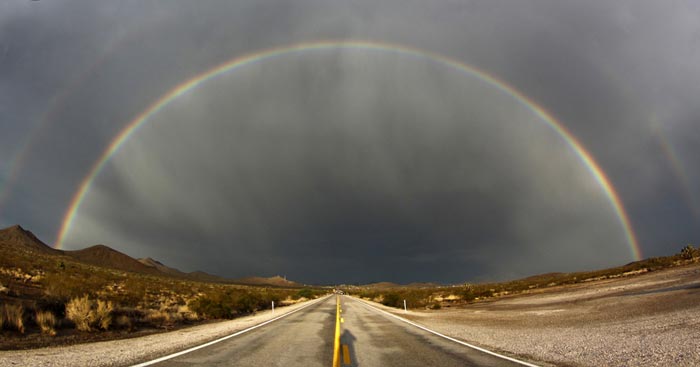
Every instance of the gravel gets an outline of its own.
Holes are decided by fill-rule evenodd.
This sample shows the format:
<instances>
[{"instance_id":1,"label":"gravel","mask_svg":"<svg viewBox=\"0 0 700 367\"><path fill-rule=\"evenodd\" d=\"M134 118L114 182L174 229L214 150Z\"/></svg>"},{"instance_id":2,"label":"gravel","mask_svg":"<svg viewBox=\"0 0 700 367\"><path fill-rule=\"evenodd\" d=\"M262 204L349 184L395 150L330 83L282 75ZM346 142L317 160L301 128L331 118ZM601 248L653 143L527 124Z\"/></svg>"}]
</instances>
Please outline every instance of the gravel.
<instances>
[{"instance_id":1,"label":"gravel","mask_svg":"<svg viewBox=\"0 0 700 367\"><path fill-rule=\"evenodd\" d=\"M552 289L539 294L508 297L494 302L473 304L459 309L449 308L437 311L414 311L406 313L392 309L395 314L405 317L437 331L489 349L547 366L700 366L700 265L696 264L632 277Z\"/></svg>"}]
</instances>

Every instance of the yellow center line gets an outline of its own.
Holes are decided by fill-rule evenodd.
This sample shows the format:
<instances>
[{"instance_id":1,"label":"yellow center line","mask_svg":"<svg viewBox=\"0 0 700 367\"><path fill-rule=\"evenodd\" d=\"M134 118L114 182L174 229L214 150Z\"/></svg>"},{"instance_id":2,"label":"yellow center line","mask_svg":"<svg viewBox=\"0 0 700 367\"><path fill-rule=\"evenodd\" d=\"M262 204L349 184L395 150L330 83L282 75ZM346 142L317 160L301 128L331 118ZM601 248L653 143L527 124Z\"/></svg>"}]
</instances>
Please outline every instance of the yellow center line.
<instances>
[{"instance_id":1,"label":"yellow center line","mask_svg":"<svg viewBox=\"0 0 700 367\"><path fill-rule=\"evenodd\" d=\"M340 299L338 295L336 295L336 318L335 331L334 342L333 363L333 367L340 367L340 360L339 356L340 352Z\"/></svg>"},{"instance_id":2,"label":"yellow center line","mask_svg":"<svg viewBox=\"0 0 700 367\"><path fill-rule=\"evenodd\" d=\"M350 365L351 361L350 360L350 356L349 349L348 345L344 344L342 345L343 357L343 363L346 365Z\"/></svg>"}]
</instances>

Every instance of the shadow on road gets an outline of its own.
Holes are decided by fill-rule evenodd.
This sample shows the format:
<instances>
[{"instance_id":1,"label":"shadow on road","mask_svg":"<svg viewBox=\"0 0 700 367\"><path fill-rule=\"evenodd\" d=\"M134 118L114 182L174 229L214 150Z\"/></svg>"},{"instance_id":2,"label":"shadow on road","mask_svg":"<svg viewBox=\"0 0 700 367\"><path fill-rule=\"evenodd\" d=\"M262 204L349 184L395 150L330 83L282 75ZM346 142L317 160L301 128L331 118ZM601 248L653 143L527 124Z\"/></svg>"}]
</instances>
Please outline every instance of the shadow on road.
<instances>
[{"instance_id":1,"label":"shadow on road","mask_svg":"<svg viewBox=\"0 0 700 367\"><path fill-rule=\"evenodd\" d=\"M343 332L340 337L341 347L341 366L351 366L356 367L360 365L357 362L357 357L355 351L355 344L356 338L351 332L346 329ZM342 352L342 345L347 345L348 347L350 358L350 364L344 364Z\"/></svg>"}]
</instances>

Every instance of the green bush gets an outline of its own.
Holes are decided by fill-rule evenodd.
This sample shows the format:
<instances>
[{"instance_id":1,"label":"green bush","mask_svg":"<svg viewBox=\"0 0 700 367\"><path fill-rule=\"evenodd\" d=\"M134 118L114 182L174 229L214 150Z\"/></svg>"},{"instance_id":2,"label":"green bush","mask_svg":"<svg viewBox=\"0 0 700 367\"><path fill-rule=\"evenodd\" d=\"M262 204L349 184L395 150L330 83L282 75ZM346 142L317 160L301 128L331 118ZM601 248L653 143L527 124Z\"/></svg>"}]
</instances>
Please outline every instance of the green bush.
<instances>
[{"instance_id":1,"label":"green bush","mask_svg":"<svg viewBox=\"0 0 700 367\"><path fill-rule=\"evenodd\" d=\"M314 297L314 292L312 289L308 288L302 288L296 293L294 298L297 299L304 297L302 298L310 299Z\"/></svg>"},{"instance_id":2,"label":"green bush","mask_svg":"<svg viewBox=\"0 0 700 367\"><path fill-rule=\"evenodd\" d=\"M463 300L468 302L472 301L477 297L474 292L474 287L470 286L464 286L459 293L459 295Z\"/></svg>"},{"instance_id":3,"label":"green bush","mask_svg":"<svg viewBox=\"0 0 700 367\"><path fill-rule=\"evenodd\" d=\"M228 297L223 297L217 293L213 295L205 295L191 301L188 306L192 311L209 319L229 319L233 318L235 314L233 306L233 300Z\"/></svg>"},{"instance_id":4,"label":"green bush","mask_svg":"<svg viewBox=\"0 0 700 367\"><path fill-rule=\"evenodd\" d=\"M399 294L392 292L383 295L383 297L381 303L386 306L398 308L403 307L403 300Z\"/></svg>"}]
</instances>

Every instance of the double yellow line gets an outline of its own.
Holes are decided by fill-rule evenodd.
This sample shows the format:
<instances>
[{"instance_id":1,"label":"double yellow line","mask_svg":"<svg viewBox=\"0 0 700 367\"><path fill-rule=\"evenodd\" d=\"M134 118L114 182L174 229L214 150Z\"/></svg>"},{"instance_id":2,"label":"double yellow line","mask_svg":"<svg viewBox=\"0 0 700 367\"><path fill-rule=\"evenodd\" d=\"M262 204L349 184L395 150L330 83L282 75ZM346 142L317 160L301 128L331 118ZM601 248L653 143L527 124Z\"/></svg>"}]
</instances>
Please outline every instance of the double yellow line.
<instances>
[{"instance_id":1,"label":"double yellow line","mask_svg":"<svg viewBox=\"0 0 700 367\"><path fill-rule=\"evenodd\" d=\"M335 329L334 344L333 363L333 367L340 367L340 355L341 351L340 336L340 325L343 320L340 315L342 311L340 305L340 299L339 295L336 295L336 320ZM350 361L349 349L347 345L342 345L343 351L343 360L344 364L349 365Z\"/></svg>"}]
</instances>

